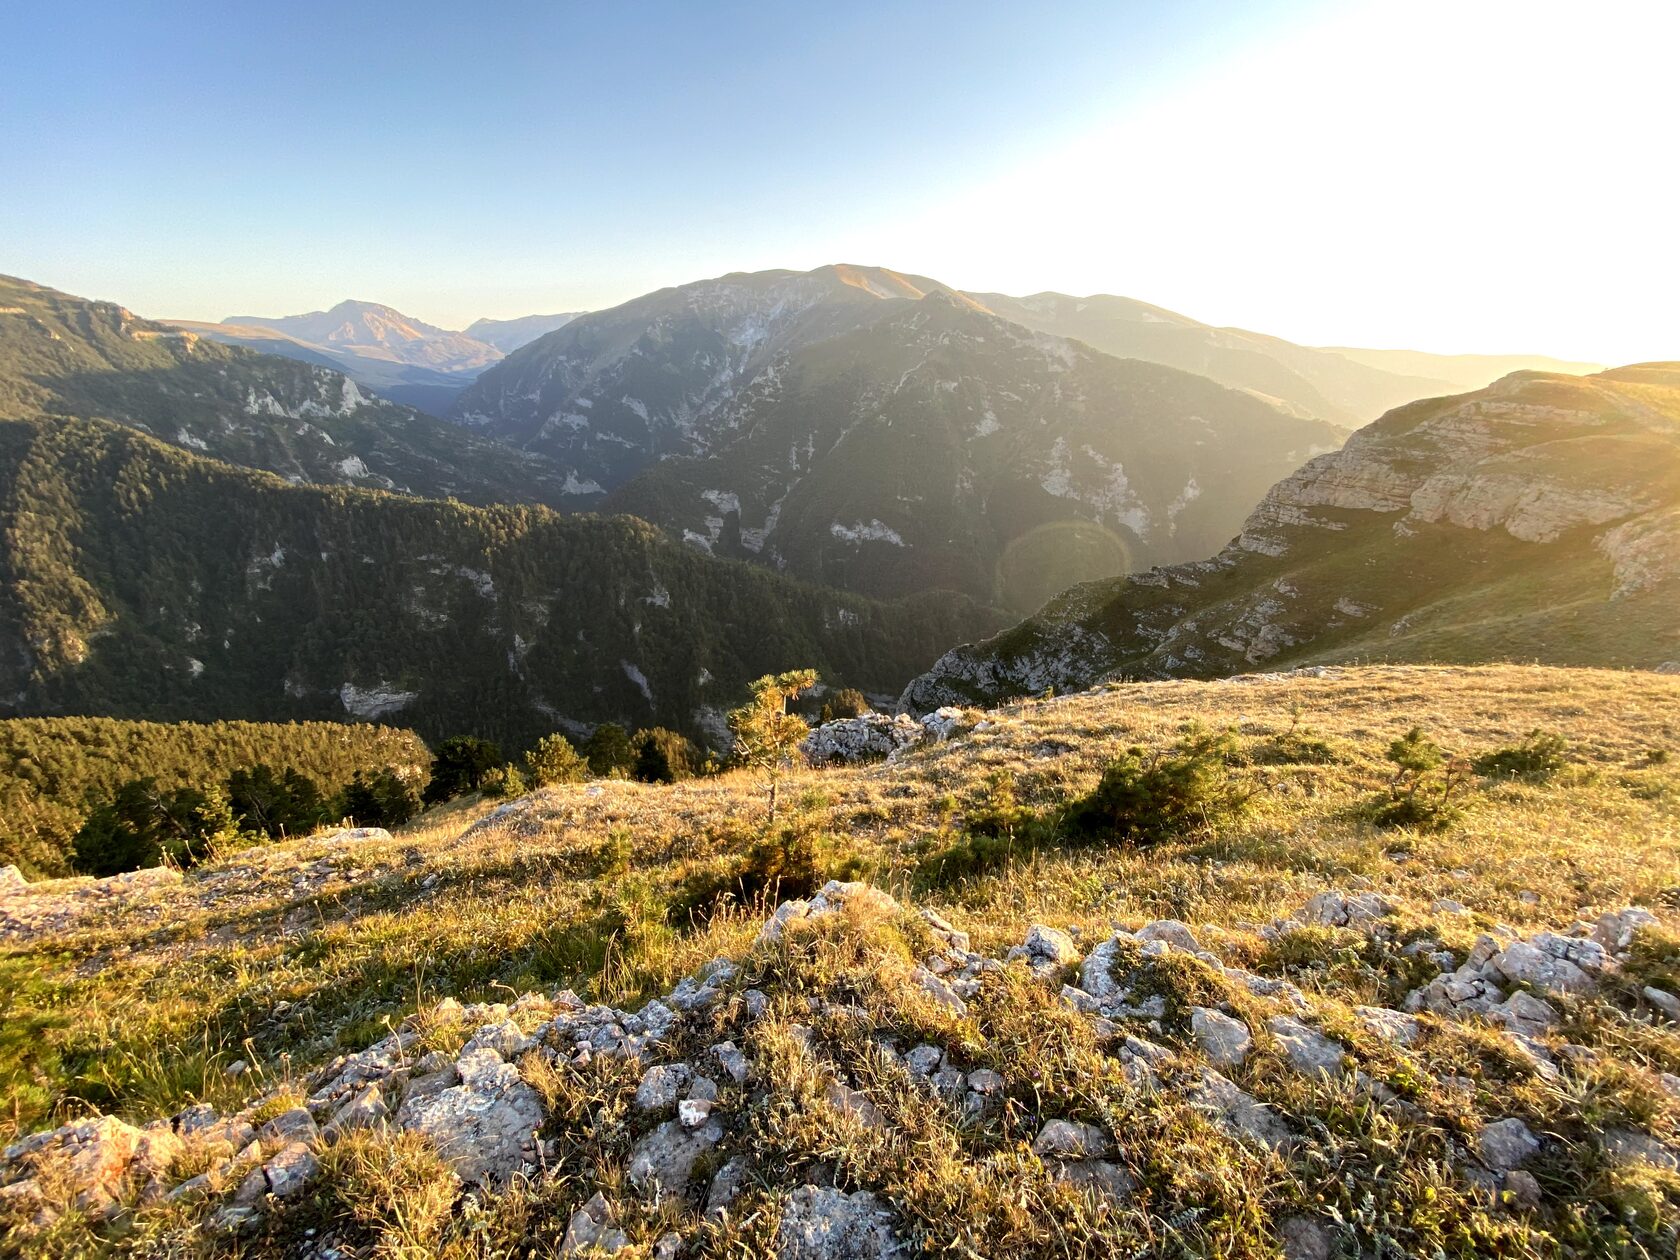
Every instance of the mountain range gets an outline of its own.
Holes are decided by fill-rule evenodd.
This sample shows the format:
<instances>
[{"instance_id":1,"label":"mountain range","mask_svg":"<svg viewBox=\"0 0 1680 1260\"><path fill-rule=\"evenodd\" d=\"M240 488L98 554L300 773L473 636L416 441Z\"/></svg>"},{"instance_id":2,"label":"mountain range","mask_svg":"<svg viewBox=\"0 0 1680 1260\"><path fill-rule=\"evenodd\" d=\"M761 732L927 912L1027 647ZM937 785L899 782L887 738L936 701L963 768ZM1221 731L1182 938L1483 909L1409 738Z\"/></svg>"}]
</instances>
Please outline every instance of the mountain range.
<instances>
[{"instance_id":1,"label":"mountain range","mask_svg":"<svg viewBox=\"0 0 1680 1260\"><path fill-rule=\"evenodd\" d=\"M1392 372L1339 354L1207 324L1126 298L963 293L932 278L870 266L834 265L807 272L738 273L663 290L575 319L484 372L460 397L452 414L472 430L550 457L565 468L579 504L637 513L710 550L757 559L807 578L877 595L943 585L1024 612L1070 582L1203 555L1231 536L1267 485L1396 402L1454 392L1452 381ZM1431 355L1406 361L1420 371Z\"/></svg>"},{"instance_id":2,"label":"mountain range","mask_svg":"<svg viewBox=\"0 0 1680 1260\"><path fill-rule=\"evenodd\" d=\"M324 365L219 344L185 329L142 319L119 305L76 297L24 280L0 276L0 420L60 416L101 418L129 425L190 451L275 473L294 482L354 485L477 503L565 501L565 475L544 457L483 439L447 422L375 396L338 371Z\"/></svg>"},{"instance_id":3,"label":"mountain range","mask_svg":"<svg viewBox=\"0 0 1680 1260\"><path fill-rule=\"evenodd\" d=\"M1353 661L1464 662L1502 660L1680 669L1680 362L1633 365L1585 377L1519 371L1480 391L1401 406L1355 434L1340 451L1316 457L1271 489L1230 544L1211 559L1075 586L1024 622L984 642L954 649L907 689L902 702L912 709L1083 686L1103 678L1215 677L1280 667Z\"/></svg>"},{"instance_id":4,"label":"mountain range","mask_svg":"<svg viewBox=\"0 0 1680 1260\"><path fill-rule=\"evenodd\" d=\"M447 411L455 398L480 372L516 348L563 325L577 314L535 315L507 320L480 319L463 332L441 329L375 302L344 301L327 310L286 317L234 316L217 323L174 320L169 324L218 341L334 368L390 400L438 415Z\"/></svg>"}]
</instances>

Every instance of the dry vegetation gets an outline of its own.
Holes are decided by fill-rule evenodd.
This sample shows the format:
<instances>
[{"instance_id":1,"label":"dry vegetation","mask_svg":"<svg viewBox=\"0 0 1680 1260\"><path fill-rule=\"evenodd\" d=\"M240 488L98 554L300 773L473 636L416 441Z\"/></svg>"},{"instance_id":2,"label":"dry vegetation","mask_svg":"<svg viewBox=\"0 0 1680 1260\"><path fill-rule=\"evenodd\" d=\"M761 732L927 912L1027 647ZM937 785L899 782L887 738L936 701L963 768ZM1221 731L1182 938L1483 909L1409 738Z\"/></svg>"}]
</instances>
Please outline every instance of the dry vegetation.
<instances>
[{"instance_id":1,"label":"dry vegetation","mask_svg":"<svg viewBox=\"0 0 1680 1260\"><path fill-rule=\"evenodd\" d=\"M640 1252L673 1226L711 1255L765 1254L782 1192L811 1180L878 1191L930 1253L956 1256L1277 1255L1279 1222L1298 1212L1334 1223L1339 1243L1372 1255L1675 1255L1680 1177L1608 1158L1601 1134L1619 1125L1680 1139L1680 1104L1659 1078L1680 1071L1680 1036L1639 999L1639 984L1680 980L1680 680L1650 674L1496 667L1467 669L1378 668L1235 680L1127 685L997 710L984 728L885 765L788 775L772 831L761 780L742 773L660 787L617 782L546 790L496 809L473 801L430 814L388 843L279 845L193 872L183 884L54 928L14 929L0 957L0 1076L14 1133L101 1109L140 1122L201 1100L226 1108L303 1085L333 1055L362 1048L445 996L488 1001L563 988L631 1009L717 955L746 960L742 980L772 995L768 1013L748 1021L737 999L716 1011L706 1037L737 1039L775 1089L741 1089L723 1099L758 1156L754 1184L721 1222L678 1204L644 1205L622 1185L638 1069L602 1057L582 1068L525 1061L560 1146L546 1177L498 1196L459 1198L449 1174L420 1140L353 1137L329 1149L317 1190L240 1244L200 1230L204 1204L152 1205L92 1231L70 1211L36 1248L50 1254L247 1249L304 1253L327 1235L356 1256L551 1254L577 1205L603 1189ZM1227 962L1301 985L1320 1025L1411 1109L1404 1117L1347 1084L1285 1072L1260 1002L1187 954L1157 968L1169 1088L1141 1088L1057 991L1014 966L988 976L963 1017L929 1008L904 977L926 946L919 917L834 921L754 951L752 940L773 904L834 876L864 879L967 930L977 951L999 958L1035 922L1066 930L1086 953L1116 928L1179 918ZM1565 1001L1559 1038L1600 1050L1600 1061L1543 1078L1494 1031L1440 1020L1412 1052L1363 1032L1354 1005L1394 1005L1435 970L1402 946L1426 937L1463 956L1479 932L1504 922L1525 935L1634 903L1660 916L1621 978L1594 997ZM1065 829L1058 820L1129 747L1159 757L1191 725L1233 731L1245 811L1143 848ZM1565 764L1545 782L1469 774L1445 827L1377 827L1372 808L1394 780L1388 744L1415 727L1464 761L1521 743L1536 728L1566 740ZM1256 1053L1230 1076L1285 1117L1307 1141L1270 1151L1222 1134L1185 1097L1200 1060L1182 1019L1189 1005L1225 1005L1256 1029ZM1098 1123L1116 1136L1138 1193L1107 1206L1052 1180L1027 1143L1051 1116ZM1538 1175L1548 1206L1491 1202L1454 1171L1483 1121L1512 1114L1553 1142ZM963 1124L880 1049L885 1035L901 1050L926 1041L1009 1082L999 1110ZM1251 927L1289 915L1326 888L1384 892L1402 908L1387 942L1328 927L1265 941ZM878 1130L837 1115L820 1100L829 1075L851 1081L890 1121ZM45 924L55 885L30 895ZM1465 904L1467 915L1431 909L1443 897Z\"/></svg>"}]
</instances>

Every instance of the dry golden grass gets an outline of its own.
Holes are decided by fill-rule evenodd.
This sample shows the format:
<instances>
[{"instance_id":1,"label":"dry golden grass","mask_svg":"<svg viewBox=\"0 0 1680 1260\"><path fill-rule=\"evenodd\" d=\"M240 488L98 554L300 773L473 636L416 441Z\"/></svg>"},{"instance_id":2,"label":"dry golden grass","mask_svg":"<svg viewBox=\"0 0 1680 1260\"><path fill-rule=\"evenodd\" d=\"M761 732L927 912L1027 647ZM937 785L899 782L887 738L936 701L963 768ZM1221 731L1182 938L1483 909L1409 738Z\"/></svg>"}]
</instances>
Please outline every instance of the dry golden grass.
<instances>
[{"instance_id":1,"label":"dry golden grass","mask_svg":"<svg viewBox=\"0 0 1680 1260\"><path fill-rule=\"evenodd\" d=\"M810 1019L785 1007L742 1037L778 1082L752 1118L774 1180L790 1185L819 1165L841 1183L885 1186L929 1243L951 1254L1272 1254L1270 1212L1335 1209L1365 1232L1452 1254L1587 1254L1605 1238L1635 1256L1671 1227L1669 1189L1587 1158L1557 1172L1580 1202L1621 1205L1632 1233L1535 1234L1476 1205L1447 1170L1447 1149L1498 1101L1417 1078L1417 1065L1360 1032L1352 1005L1394 1003L1417 980L1412 961L1328 929L1281 950L1243 928L1290 913L1321 889L1363 883L1402 902L1401 941L1428 934L1459 950L1499 921L1529 932L1631 902L1652 906L1672 929L1680 891L1680 679L1640 673L1509 668L1367 668L1310 676L1128 685L995 711L987 727L889 764L787 775L777 831L814 875L852 872L959 923L982 952L1001 955L1035 921L1066 929L1088 949L1118 926L1179 917L1229 960L1293 979L1314 998L1322 1027L1356 1047L1362 1069L1426 1110L1431 1124L1407 1129L1338 1087L1285 1073L1255 1010L1257 1052L1241 1081L1320 1137L1302 1160L1255 1152L1214 1131L1181 1097L1139 1093L1049 991L1012 972L988 985L962 1028L906 991L900 971L916 945L904 923L863 935L864 947L824 937L758 960L753 975L780 994L845 992L867 1018L819 1022L820 1064L788 1025ZM743 902L710 902L768 835L763 782L740 772L663 787L611 782L543 790L492 813L483 802L432 813L388 842L348 848L311 839L233 856L140 907L6 949L0 960L7 1026L0 1059L14 1127L29 1130L93 1106L142 1120L200 1098L227 1105L286 1085L444 996L490 1000L563 987L623 1005L664 990L711 956L743 956L776 894L750 882ZM974 873L937 865L1006 782L1032 815L1050 820L1127 747L1168 748L1188 723L1236 730L1255 800L1240 820L1143 848L1051 838ZM1605 1003L1568 1012L1576 1039L1615 1050L1616 1061L1556 1097L1473 1029L1441 1028L1426 1044L1432 1073L1480 1077L1588 1148L1581 1115L1679 1133L1675 1103L1652 1097L1654 1071L1680 1071L1680 1039ZM1452 754L1478 756L1544 728L1569 740L1569 765L1549 783L1475 781L1456 824L1438 832L1377 829L1364 808L1390 781L1387 743L1417 725ZM528 1067L568 1151L550 1183L487 1205L497 1236L557 1238L534 1217L564 1212L623 1172L627 1081ZM352 1144L336 1151L323 1203L353 1219L380 1255L451 1254L468 1234L440 1208L424 1154L395 1150L388 1178L374 1175L377 1151ZM1137 1136L1126 1157L1145 1190L1131 1206L1103 1210L1047 1179L1014 1125L1046 1113L1096 1119ZM880 1031L937 1041L1009 1076L1018 1114L978 1133L959 1127L872 1047ZM777 1199L766 1187L759 1212L701 1225L710 1254L762 1254ZM891 1116L889 1133L860 1130L821 1103L820 1080L836 1069ZM645 1247L671 1220L630 1214L625 1227ZM1170 981L1188 995L1215 981L1190 969ZM1309 739L1328 745L1329 761L1289 759ZM1431 911L1444 896L1471 906L1469 917ZM229 1078L222 1068L238 1057L253 1073ZM1247 994L1217 995L1240 1011Z\"/></svg>"}]
</instances>

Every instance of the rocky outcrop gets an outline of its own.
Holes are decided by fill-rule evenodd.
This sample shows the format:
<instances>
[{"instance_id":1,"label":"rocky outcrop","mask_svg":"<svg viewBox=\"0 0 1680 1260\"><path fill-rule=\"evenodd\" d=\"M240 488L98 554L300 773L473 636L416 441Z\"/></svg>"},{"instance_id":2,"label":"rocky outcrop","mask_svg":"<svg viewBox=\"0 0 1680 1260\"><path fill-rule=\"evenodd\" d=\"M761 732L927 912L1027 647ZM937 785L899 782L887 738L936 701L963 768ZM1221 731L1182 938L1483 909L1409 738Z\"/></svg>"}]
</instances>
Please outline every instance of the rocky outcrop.
<instances>
[{"instance_id":1,"label":"rocky outcrop","mask_svg":"<svg viewBox=\"0 0 1680 1260\"><path fill-rule=\"evenodd\" d=\"M1526 627L1520 645L1501 638L1499 657L1654 667L1673 656L1672 595L1680 567L1680 364L1654 364L1579 378L1520 371L1477 393L1403 406L1356 433L1340 451L1314 458L1271 488L1232 543L1210 559L1070 589L1024 623L981 643L955 648L905 690L900 705L910 711L1084 687L1106 677L1204 677L1238 673L1270 660L1463 657L1483 619ZM1618 624L1638 616L1652 631L1630 648ZM1577 591L1580 602L1560 609L1554 590ZM1531 573L1531 597L1509 580L1516 573ZM1615 601L1615 613L1592 605Z\"/></svg>"},{"instance_id":2,"label":"rocky outcrop","mask_svg":"<svg viewBox=\"0 0 1680 1260\"><path fill-rule=\"evenodd\" d=\"M160 1198L211 1200L214 1228L235 1234L303 1196L320 1177L326 1149L359 1133L410 1132L428 1141L472 1197L540 1177L561 1146L538 1088L543 1073L586 1072L602 1057L634 1088L622 1096L627 1128L623 1171L580 1185L559 1246L562 1255L612 1254L642 1246L647 1222L687 1219L673 1204L721 1219L750 1192L766 1194L777 1257L873 1258L911 1255L916 1222L879 1187L826 1178L773 1184L773 1170L757 1161L750 1118L794 1088L839 1131L889 1141L902 1121L895 1089L907 1087L975 1133L1006 1122L1042 1176L1107 1211L1137 1191L1124 1128L1080 1093L1048 1091L1033 1065L975 1063L973 1013L987 983L1033 984L1088 1036L1133 1091L1236 1144L1288 1154L1317 1139L1311 1125L1276 1105L1278 1072L1356 1095L1400 1126L1428 1119L1375 1076L1399 1055L1413 1084L1429 1075L1429 1041L1441 1018L1484 1020L1538 1076L1555 1081L1568 1064L1593 1062L1601 1052L1559 1041L1557 1011L1531 989L1580 1002L1612 978L1655 915L1632 906L1562 930L1484 935L1458 965L1412 995L1405 1011L1362 1005L1353 1014L1381 1051L1325 1029L1335 1012L1288 980L1227 961L1231 937L1168 918L1117 931L1082 954L1074 933L1039 922L1001 959L972 951L968 936L935 913L919 914L870 884L830 882L811 898L783 903L761 928L748 959L714 961L637 1011L585 1003L569 991L466 1006L447 998L364 1050L335 1059L314 1076L302 1105L277 1107L273 1095L230 1117L201 1104L141 1128L100 1116L28 1137L0 1154L0 1211L51 1224L49 1185L71 1184L76 1209L101 1219ZM817 938L852 929L920 941L911 960L884 949L876 973L908 1006L916 1037L878 1027L869 1034L871 1069L903 1084L891 1090L842 1068L816 1026L849 1024L864 1015L850 995L746 988L747 976L771 976ZM1489 1119L1454 1148L1465 1183L1532 1208L1548 1191L1525 1167L1545 1156L1556 1116ZM1238 952L1251 959L1297 932L1361 933L1374 946L1396 946L1406 906L1365 888L1316 894L1291 915L1256 927ZM1605 1158L1673 1168L1680 1159L1659 1135L1621 1127L1602 1136ZM787 1079L754 1029L767 1020L797 1046L798 1066ZM1295 1247L1328 1241L1325 1225L1292 1217L1283 1232ZM674 1257L686 1245L681 1230L660 1235L651 1254Z\"/></svg>"}]
</instances>

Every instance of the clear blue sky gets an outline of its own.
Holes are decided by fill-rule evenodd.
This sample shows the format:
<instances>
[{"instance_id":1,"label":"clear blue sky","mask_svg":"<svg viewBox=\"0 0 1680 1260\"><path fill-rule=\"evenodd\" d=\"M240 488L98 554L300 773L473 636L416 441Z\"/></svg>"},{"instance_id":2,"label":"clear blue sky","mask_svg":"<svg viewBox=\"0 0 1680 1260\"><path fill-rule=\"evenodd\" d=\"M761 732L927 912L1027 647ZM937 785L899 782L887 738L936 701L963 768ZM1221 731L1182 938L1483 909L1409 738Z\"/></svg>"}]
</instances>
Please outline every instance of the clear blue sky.
<instances>
[{"instance_id":1,"label":"clear blue sky","mask_svg":"<svg viewBox=\"0 0 1680 1260\"><path fill-rule=\"evenodd\" d=\"M0 19L0 269L160 316L207 318L316 309L346 296L384 301L436 323L611 304L645 290L730 270L854 261L925 272L963 287L1123 292L1220 322L1243 323L1297 339L1649 358L1680 329L1589 312L1640 297L1637 277L1548 288L1563 309L1539 320L1527 289L1503 311L1488 285L1541 261L1553 269L1648 258L1648 282L1674 288L1673 235L1642 210L1597 221L1584 194L1551 219L1534 184L1501 185L1500 144L1577 156L1623 122L1630 148L1663 100L1636 83L1661 66L1611 21L1584 31L1567 5L1502 6L1502 20L1460 29L1452 6L1304 0L927 4L169 3L10 5ZM1542 78L1598 57L1595 40L1622 49L1616 77L1591 76L1568 116L1509 114L1510 64ZM1659 175L1619 166L1605 194L1643 200ZM1498 90L1481 97L1437 76L1486 62ZM1405 93L1458 100L1452 116L1420 103L1416 135L1407 135ZM1594 134L1553 135L1584 109ZM1510 19L1539 12L1528 47ZM1489 202L1531 230L1503 232ZM1557 244L1557 258L1532 258L1535 240ZM1626 240L1588 249L1612 228Z\"/></svg>"}]
</instances>

